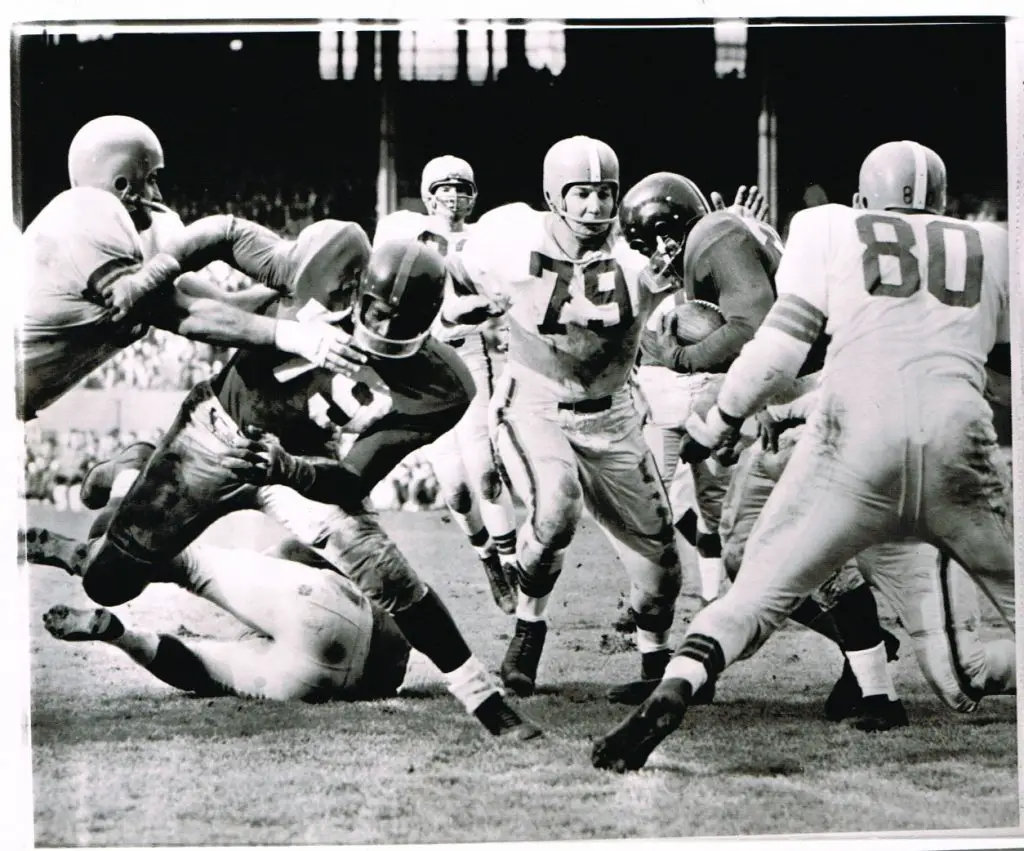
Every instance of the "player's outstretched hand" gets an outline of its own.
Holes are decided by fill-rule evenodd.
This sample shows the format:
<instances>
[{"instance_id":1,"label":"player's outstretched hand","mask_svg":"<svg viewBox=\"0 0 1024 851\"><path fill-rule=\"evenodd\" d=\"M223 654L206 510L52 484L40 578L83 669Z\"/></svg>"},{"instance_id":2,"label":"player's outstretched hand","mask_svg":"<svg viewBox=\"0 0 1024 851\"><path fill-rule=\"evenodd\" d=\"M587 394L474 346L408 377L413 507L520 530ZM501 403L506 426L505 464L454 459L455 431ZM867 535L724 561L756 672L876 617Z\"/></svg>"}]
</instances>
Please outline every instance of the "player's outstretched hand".
<instances>
[{"instance_id":1,"label":"player's outstretched hand","mask_svg":"<svg viewBox=\"0 0 1024 851\"><path fill-rule=\"evenodd\" d=\"M767 200L760 190L758 186L754 185L749 187L741 185L738 189L733 204L727 208L720 193L712 190L710 197L713 207L717 211L726 209L741 216L753 218L759 221L764 221L768 212L768 205Z\"/></svg>"},{"instance_id":2,"label":"player's outstretched hand","mask_svg":"<svg viewBox=\"0 0 1024 851\"><path fill-rule=\"evenodd\" d=\"M279 320L276 327L275 342L280 350L299 355L317 366L348 377L354 377L368 361L367 355L355 346L350 335L342 329L330 323L314 319L309 321Z\"/></svg>"}]
</instances>

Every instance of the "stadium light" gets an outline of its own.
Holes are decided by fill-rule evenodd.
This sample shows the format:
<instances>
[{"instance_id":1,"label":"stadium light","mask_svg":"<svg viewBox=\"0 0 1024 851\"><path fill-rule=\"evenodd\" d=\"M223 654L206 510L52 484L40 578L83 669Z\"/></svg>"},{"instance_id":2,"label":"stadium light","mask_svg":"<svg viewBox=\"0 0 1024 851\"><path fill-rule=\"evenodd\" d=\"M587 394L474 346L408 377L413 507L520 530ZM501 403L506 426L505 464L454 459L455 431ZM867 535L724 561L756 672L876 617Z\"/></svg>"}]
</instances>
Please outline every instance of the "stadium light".
<instances>
[{"instance_id":1,"label":"stadium light","mask_svg":"<svg viewBox=\"0 0 1024 851\"><path fill-rule=\"evenodd\" d=\"M735 73L739 79L745 79L746 75L747 41L747 21L742 19L731 19L727 20L716 20L714 24L714 30L716 42L716 59L715 68L717 77L722 78Z\"/></svg>"},{"instance_id":2,"label":"stadium light","mask_svg":"<svg viewBox=\"0 0 1024 851\"><path fill-rule=\"evenodd\" d=\"M234 52L242 51L243 45L243 40L236 38L230 41L229 45L229 49Z\"/></svg>"},{"instance_id":3,"label":"stadium light","mask_svg":"<svg viewBox=\"0 0 1024 851\"><path fill-rule=\"evenodd\" d=\"M358 30L354 21L342 21L341 26L341 41L342 47L341 56L343 76L344 81L351 81L355 79L358 63Z\"/></svg>"},{"instance_id":4,"label":"stadium light","mask_svg":"<svg viewBox=\"0 0 1024 851\"><path fill-rule=\"evenodd\" d=\"M336 26L333 22L322 22L319 33L319 53L318 62L320 79L328 81L337 80L338 70L338 57L339 35Z\"/></svg>"},{"instance_id":5,"label":"stadium light","mask_svg":"<svg viewBox=\"0 0 1024 851\"><path fill-rule=\"evenodd\" d=\"M554 76L558 76L565 68L565 44L564 21L553 21L533 20L526 23L525 30L525 50L529 65L536 70L548 69Z\"/></svg>"}]
</instances>

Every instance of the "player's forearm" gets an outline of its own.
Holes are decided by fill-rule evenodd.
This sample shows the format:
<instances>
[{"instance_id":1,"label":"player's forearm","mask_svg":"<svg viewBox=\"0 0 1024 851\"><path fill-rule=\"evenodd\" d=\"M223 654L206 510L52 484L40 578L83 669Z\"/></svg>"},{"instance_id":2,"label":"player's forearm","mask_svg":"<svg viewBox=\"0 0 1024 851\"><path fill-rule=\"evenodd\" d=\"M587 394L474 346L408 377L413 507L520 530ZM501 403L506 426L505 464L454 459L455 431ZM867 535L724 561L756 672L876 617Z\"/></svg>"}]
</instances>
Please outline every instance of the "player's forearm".
<instances>
[{"instance_id":1,"label":"player's forearm","mask_svg":"<svg viewBox=\"0 0 1024 851\"><path fill-rule=\"evenodd\" d=\"M270 300L280 298L279 294L271 288L258 284L236 292L230 292L194 273L185 273L176 280L176 287L179 292L191 297L213 299L233 306L243 311L254 312L265 306Z\"/></svg>"},{"instance_id":2,"label":"player's forearm","mask_svg":"<svg viewBox=\"0 0 1024 851\"><path fill-rule=\"evenodd\" d=\"M278 321L273 318L255 314L215 299L193 299L188 302L186 313L175 326L168 329L188 338L218 346L233 347L276 347ZM158 326L163 327L160 322L155 322Z\"/></svg>"},{"instance_id":3,"label":"player's forearm","mask_svg":"<svg viewBox=\"0 0 1024 851\"><path fill-rule=\"evenodd\" d=\"M324 459L296 459L294 471L285 483L311 500L344 506L357 506L370 494L374 487L393 471L401 461L416 450L428 445L455 426L468 407L468 399L464 405L456 405L435 413L415 416L394 412L388 414L360 435L341 462L335 462Z\"/></svg>"},{"instance_id":4,"label":"player's forearm","mask_svg":"<svg viewBox=\"0 0 1024 851\"><path fill-rule=\"evenodd\" d=\"M762 327L752 340L746 345L729 370L719 394L717 404L719 409L728 417L744 419L762 408L765 404L780 387L794 380L806 357L809 345L776 329Z\"/></svg>"},{"instance_id":5,"label":"player's forearm","mask_svg":"<svg viewBox=\"0 0 1024 851\"><path fill-rule=\"evenodd\" d=\"M725 372L741 351L744 345L752 339L753 332L744 325L726 324L698 343L677 347L673 353L670 367L678 372Z\"/></svg>"},{"instance_id":6,"label":"player's forearm","mask_svg":"<svg viewBox=\"0 0 1024 851\"><path fill-rule=\"evenodd\" d=\"M196 271L215 261L221 261L279 292L286 288L283 272L284 260L290 244L263 226L229 215L216 215L203 218L187 226L175 240L170 250L185 271Z\"/></svg>"}]
</instances>

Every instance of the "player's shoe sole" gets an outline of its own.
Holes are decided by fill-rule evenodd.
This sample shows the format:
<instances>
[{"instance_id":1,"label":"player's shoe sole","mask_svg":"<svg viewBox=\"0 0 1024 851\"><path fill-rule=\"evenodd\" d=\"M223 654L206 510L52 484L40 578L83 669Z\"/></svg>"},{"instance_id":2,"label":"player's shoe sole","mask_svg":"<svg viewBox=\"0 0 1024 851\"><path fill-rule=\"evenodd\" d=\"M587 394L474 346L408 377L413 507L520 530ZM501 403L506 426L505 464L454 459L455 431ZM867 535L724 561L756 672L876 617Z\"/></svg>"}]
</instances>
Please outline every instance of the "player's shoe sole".
<instances>
[{"instance_id":1,"label":"player's shoe sole","mask_svg":"<svg viewBox=\"0 0 1024 851\"><path fill-rule=\"evenodd\" d=\"M80 566L88 556L88 545L83 542L40 527L29 527L28 529L19 531L19 540L25 547L27 562L57 567L74 576L81 576Z\"/></svg>"},{"instance_id":2,"label":"player's shoe sole","mask_svg":"<svg viewBox=\"0 0 1024 851\"><path fill-rule=\"evenodd\" d=\"M594 743L591 753L591 763L595 768L622 773L641 769L658 745L681 725L687 706L686 699L673 688L657 689L649 700L635 710L619 725Z\"/></svg>"},{"instance_id":3,"label":"player's shoe sole","mask_svg":"<svg viewBox=\"0 0 1024 851\"><path fill-rule=\"evenodd\" d=\"M156 446L145 442L138 442L128 446L112 458L94 465L86 474L81 485L79 498L84 506L91 510L97 510L106 506L110 498L110 494L113 483L119 473L125 470L141 470L155 451Z\"/></svg>"},{"instance_id":4,"label":"player's shoe sole","mask_svg":"<svg viewBox=\"0 0 1024 851\"><path fill-rule=\"evenodd\" d=\"M109 631L115 616L105 608L87 609L79 609L60 604L52 607L42 616L44 627L54 638L69 642L102 640Z\"/></svg>"}]
</instances>

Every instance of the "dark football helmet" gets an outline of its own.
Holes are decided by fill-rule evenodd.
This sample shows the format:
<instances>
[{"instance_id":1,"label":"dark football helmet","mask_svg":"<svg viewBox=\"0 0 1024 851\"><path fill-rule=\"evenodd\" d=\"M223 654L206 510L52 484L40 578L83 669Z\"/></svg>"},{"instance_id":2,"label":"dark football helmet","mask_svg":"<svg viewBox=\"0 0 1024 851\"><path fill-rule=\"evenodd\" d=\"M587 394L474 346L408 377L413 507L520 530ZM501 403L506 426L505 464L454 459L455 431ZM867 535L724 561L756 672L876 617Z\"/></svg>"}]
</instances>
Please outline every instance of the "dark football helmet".
<instances>
[{"instance_id":1,"label":"dark football helmet","mask_svg":"<svg viewBox=\"0 0 1024 851\"><path fill-rule=\"evenodd\" d=\"M313 316L344 311L351 306L370 253L370 243L364 231L358 224L330 219L324 219L308 226L301 231L289 249L294 269L290 285L293 307L303 315Z\"/></svg>"},{"instance_id":2,"label":"dark football helmet","mask_svg":"<svg viewBox=\"0 0 1024 851\"><path fill-rule=\"evenodd\" d=\"M357 292L353 316L353 342L368 353L387 358L406 358L418 352L429 335L443 300L446 270L443 258L432 247L413 239L387 241L373 250Z\"/></svg>"},{"instance_id":3,"label":"dark football helmet","mask_svg":"<svg viewBox=\"0 0 1024 851\"><path fill-rule=\"evenodd\" d=\"M619 221L623 235L630 247L649 258L651 263L643 279L648 288L656 294L681 285L683 278L681 264L686 240L693 227L700 218L711 212L711 206L697 185L684 176L667 171L648 175L636 184L623 196L619 211Z\"/></svg>"}]
</instances>

